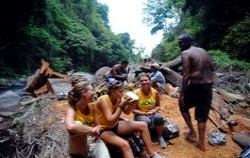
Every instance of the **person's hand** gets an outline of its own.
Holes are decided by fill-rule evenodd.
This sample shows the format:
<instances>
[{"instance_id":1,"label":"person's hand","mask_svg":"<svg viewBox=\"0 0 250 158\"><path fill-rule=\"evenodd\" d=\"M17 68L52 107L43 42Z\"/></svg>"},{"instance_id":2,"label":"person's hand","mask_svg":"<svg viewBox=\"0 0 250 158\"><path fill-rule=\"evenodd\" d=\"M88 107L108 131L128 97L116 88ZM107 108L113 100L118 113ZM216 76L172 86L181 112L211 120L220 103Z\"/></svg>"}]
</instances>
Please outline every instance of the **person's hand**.
<instances>
[{"instance_id":1,"label":"person's hand","mask_svg":"<svg viewBox=\"0 0 250 158\"><path fill-rule=\"evenodd\" d=\"M154 109L152 110L149 111L150 114L154 114L156 112Z\"/></svg>"},{"instance_id":2,"label":"person's hand","mask_svg":"<svg viewBox=\"0 0 250 158\"><path fill-rule=\"evenodd\" d=\"M130 97L128 95L124 95L121 99L121 104L126 105L128 105L134 102L134 100Z\"/></svg>"},{"instance_id":3,"label":"person's hand","mask_svg":"<svg viewBox=\"0 0 250 158\"><path fill-rule=\"evenodd\" d=\"M151 109L150 112L149 110L146 114L147 117L152 117L154 113Z\"/></svg>"},{"instance_id":4,"label":"person's hand","mask_svg":"<svg viewBox=\"0 0 250 158\"><path fill-rule=\"evenodd\" d=\"M98 140L99 139L100 127L101 126L95 126L94 128L93 126L92 136L96 138L92 141L94 142Z\"/></svg>"}]
</instances>

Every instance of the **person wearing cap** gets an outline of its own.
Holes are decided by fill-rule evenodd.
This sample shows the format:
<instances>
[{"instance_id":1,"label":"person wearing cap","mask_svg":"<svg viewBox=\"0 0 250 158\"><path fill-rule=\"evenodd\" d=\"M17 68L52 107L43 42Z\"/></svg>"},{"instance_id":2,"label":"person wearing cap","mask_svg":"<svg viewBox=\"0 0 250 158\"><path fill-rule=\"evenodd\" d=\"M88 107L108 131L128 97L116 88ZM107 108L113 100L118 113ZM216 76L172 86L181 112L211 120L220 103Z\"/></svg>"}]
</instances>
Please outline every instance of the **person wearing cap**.
<instances>
[{"instance_id":1,"label":"person wearing cap","mask_svg":"<svg viewBox=\"0 0 250 158\"><path fill-rule=\"evenodd\" d=\"M195 107L195 118L198 122L199 139L195 146L201 150L205 152L205 147L204 143L206 123L208 116L212 99L213 72L213 68L211 60L207 52L202 48L192 46L192 40L191 36L187 34L182 34L178 39L179 46L182 52L181 57L182 55L183 72L182 87L179 99L180 110L185 121L190 131L184 133L184 137L188 139L197 137L193 125L191 121L191 116L189 112L189 108Z\"/></svg>"},{"instance_id":2,"label":"person wearing cap","mask_svg":"<svg viewBox=\"0 0 250 158\"><path fill-rule=\"evenodd\" d=\"M128 81L128 73L126 69L126 66L127 68L129 62L127 60L123 60L123 61L120 62L122 63L114 65L108 73L107 75L108 77L108 82L112 82L114 79L117 80L124 82L124 81Z\"/></svg>"},{"instance_id":3,"label":"person wearing cap","mask_svg":"<svg viewBox=\"0 0 250 158\"><path fill-rule=\"evenodd\" d=\"M152 87L156 89L156 90L162 94L166 89L166 82L165 78L161 72L158 70L160 70L160 66L156 63L152 63L154 64L151 64L150 69L151 73L150 74L152 85Z\"/></svg>"}]
</instances>

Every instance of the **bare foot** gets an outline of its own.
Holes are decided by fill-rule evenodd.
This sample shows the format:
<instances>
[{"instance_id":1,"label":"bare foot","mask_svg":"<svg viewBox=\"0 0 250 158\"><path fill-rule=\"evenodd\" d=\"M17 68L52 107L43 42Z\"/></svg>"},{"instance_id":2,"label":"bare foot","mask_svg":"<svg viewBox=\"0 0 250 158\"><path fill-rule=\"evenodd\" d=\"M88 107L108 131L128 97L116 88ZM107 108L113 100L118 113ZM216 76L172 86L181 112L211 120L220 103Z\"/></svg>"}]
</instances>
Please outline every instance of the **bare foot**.
<instances>
[{"instance_id":1,"label":"bare foot","mask_svg":"<svg viewBox=\"0 0 250 158\"><path fill-rule=\"evenodd\" d=\"M185 132L183 134L186 139L191 139L196 138L196 134L195 133Z\"/></svg>"},{"instance_id":2,"label":"bare foot","mask_svg":"<svg viewBox=\"0 0 250 158\"><path fill-rule=\"evenodd\" d=\"M204 151L206 150L204 145L201 145L200 143L196 143L194 144L195 146L196 147L201 150Z\"/></svg>"}]
</instances>

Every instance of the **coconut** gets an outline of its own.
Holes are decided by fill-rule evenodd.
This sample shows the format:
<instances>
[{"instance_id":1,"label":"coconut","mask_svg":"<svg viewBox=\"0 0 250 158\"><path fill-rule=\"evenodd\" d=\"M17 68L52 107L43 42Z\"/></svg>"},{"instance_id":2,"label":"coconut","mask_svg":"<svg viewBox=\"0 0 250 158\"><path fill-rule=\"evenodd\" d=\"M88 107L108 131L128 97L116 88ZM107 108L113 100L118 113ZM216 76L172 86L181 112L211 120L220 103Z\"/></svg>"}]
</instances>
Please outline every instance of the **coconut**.
<instances>
[{"instance_id":1,"label":"coconut","mask_svg":"<svg viewBox=\"0 0 250 158\"><path fill-rule=\"evenodd\" d=\"M126 93L124 97L126 99L131 98L133 100L138 100L139 98L137 94L131 91L130 91L126 92Z\"/></svg>"}]
</instances>

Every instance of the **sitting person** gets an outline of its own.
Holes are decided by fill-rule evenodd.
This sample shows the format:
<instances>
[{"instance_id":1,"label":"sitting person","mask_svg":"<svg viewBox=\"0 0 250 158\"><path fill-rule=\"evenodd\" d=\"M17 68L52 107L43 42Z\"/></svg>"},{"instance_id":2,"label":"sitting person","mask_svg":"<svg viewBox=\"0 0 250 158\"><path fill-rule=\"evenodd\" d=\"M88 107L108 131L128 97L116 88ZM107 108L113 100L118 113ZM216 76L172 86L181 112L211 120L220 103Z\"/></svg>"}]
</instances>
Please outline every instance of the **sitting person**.
<instances>
[{"instance_id":1,"label":"sitting person","mask_svg":"<svg viewBox=\"0 0 250 158\"><path fill-rule=\"evenodd\" d=\"M166 88L166 82L165 78L161 72L159 71L160 67L157 63L153 63L150 67L150 72L151 70L150 76L152 84L152 87L156 89L157 91L161 93L165 92Z\"/></svg>"},{"instance_id":2,"label":"sitting person","mask_svg":"<svg viewBox=\"0 0 250 158\"><path fill-rule=\"evenodd\" d=\"M108 82L112 82L114 79L117 80L124 82L124 81L128 81L127 76L128 78L128 73L126 69L126 66L127 68L129 62L127 60L123 60L120 64L117 64L112 67L110 71L106 74L108 78Z\"/></svg>"},{"instance_id":3,"label":"sitting person","mask_svg":"<svg viewBox=\"0 0 250 158\"><path fill-rule=\"evenodd\" d=\"M134 132L139 132L141 137L145 144L146 150L150 157L155 158L160 158L161 156L154 152L152 148L150 134L148 130L146 122L132 121L119 121L120 116L123 111L126 115L132 112L134 101L131 101L131 98L123 97L124 90L123 83L119 81L114 80L109 84L108 89L108 94L101 96L97 101L97 112L99 117L99 121L101 126L100 137L104 142L120 149L124 158L133 158L134 156L131 148L129 142L121 137L122 135L126 135L130 134Z\"/></svg>"},{"instance_id":4,"label":"sitting person","mask_svg":"<svg viewBox=\"0 0 250 158\"><path fill-rule=\"evenodd\" d=\"M148 74L144 73L138 76L138 77L140 84L140 88L136 89L135 92L138 95L139 99L137 103L137 105L133 111L135 115L134 120L137 121L145 121L148 125L149 129L152 130L149 128L155 128L157 133L159 144L161 148L166 148L167 145L162 135L163 133L164 118L162 116L159 112L160 108L160 97L159 93L155 89L151 87L151 82L150 77Z\"/></svg>"},{"instance_id":5,"label":"sitting person","mask_svg":"<svg viewBox=\"0 0 250 158\"><path fill-rule=\"evenodd\" d=\"M92 98L95 94L95 90L93 88L90 83L82 82L78 82L80 83L76 83L72 90L68 92L68 101L70 105L66 110L65 123L66 128L69 133L69 153L70 157L75 158L82 158L90 156L96 158L110 158L109 152L104 142L100 139L98 135L100 131L100 127L98 123L97 117L95 116L96 112L96 108Z\"/></svg>"}]
</instances>

